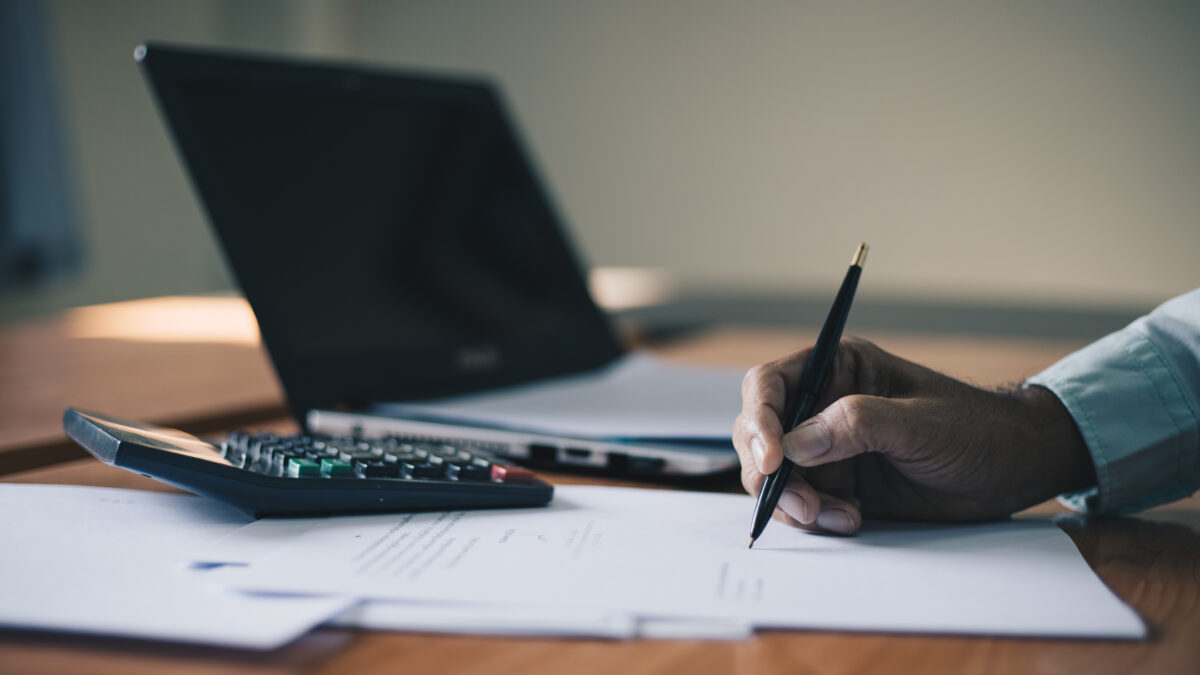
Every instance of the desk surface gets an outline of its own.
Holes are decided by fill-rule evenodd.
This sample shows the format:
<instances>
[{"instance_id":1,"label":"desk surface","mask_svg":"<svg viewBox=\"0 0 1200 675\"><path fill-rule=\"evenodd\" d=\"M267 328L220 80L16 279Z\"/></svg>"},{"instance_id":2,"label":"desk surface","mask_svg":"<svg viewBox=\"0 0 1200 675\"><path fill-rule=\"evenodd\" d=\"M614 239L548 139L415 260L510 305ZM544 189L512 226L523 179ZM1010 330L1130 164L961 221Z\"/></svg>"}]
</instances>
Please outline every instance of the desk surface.
<instances>
[{"instance_id":1,"label":"desk surface","mask_svg":"<svg viewBox=\"0 0 1200 675\"><path fill-rule=\"evenodd\" d=\"M66 439L61 430L61 412L67 404L199 433L227 429L286 415L284 397L260 342L256 324L245 300L233 297L166 297L79 308L54 317L0 328L0 475L82 457L84 452ZM1079 341L999 339L876 333L866 336L891 351L934 368L984 384L994 384L1023 379L1083 344ZM665 357L697 363L715 363L747 367L814 342L815 331L727 328L707 332L657 347Z\"/></svg>"},{"instance_id":2,"label":"desk surface","mask_svg":"<svg viewBox=\"0 0 1200 675\"><path fill-rule=\"evenodd\" d=\"M1157 673L1200 672L1200 501L1195 497L1133 517L1085 521L1068 517L1060 521L1100 577L1147 621L1152 635L1144 642L977 638L767 631L741 642L627 641L462 637L323 629L275 653L261 654L130 641L0 631L0 672L147 673L165 672L390 672L533 673L796 672L1021 672ZM266 419L282 411L282 398L250 325L224 335L165 331L157 340L123 338L119 331L84 330L70 316L6 329L0 332L0 468L8 481L168 489L153 481L88 460L61 462L79 454L63 440L57 423L63 406L70 403L201 431ZM1081 345L1076 341L1034 341L876 334L867 336L898 354L981 384L1018 381ZM700 334L659 348L666 357L688 361L748 366L812 342L811 332L730 328ZM598 481L563 475L546 475L557 484ZM1039 513L1062 513L1055 504L1034 508Z\"/></svg>"},{"instance_id":3,"label":"desk surface","mask_svg":"<svg viewBox=\"0 0 1200 675\"><path fill-rule=\"evenodd\" d=\"M0 475L85 456L79 448L67 440L60 429L63 407L73 405L199 432L212 431L285 415L284 398L265 353L259 345L257 326L244 299L229 297L175 297L133 301L75 309L58 316L4 327L0 332Z\"/></svg>"}]
</instances>

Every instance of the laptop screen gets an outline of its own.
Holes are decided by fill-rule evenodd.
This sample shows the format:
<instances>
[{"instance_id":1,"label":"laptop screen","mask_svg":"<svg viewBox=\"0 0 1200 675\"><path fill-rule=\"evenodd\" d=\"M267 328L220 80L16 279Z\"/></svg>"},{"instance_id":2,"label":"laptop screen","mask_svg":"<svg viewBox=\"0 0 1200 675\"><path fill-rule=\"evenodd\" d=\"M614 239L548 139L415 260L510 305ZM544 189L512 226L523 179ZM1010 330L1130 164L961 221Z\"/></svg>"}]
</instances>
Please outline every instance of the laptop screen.
<instances>
[{"instance_id":1,"label":"laptop screen","mask_svg":"<svg viewBox=\"0 0 1200 675\"><path fill-rule=\"evenodd\" d=\"M606 363L620 352L605 317L593 303L561 227L494 89L485 82L366 70L354 67L273 61L149 46L138 52L235 275L256 314L266 344L295 411L456 394L585 370Z\"/></svg>"}]
</instances>

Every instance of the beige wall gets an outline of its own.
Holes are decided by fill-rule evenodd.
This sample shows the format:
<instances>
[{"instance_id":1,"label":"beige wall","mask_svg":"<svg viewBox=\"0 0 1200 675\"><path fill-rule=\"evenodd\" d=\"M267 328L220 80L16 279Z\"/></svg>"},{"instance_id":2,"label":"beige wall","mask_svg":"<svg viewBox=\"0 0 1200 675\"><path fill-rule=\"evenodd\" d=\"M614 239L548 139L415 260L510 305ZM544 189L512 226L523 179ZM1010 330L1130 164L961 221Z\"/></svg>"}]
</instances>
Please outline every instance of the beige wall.
<instances>
[{"instance_id":1,"label":"beige wall","mask_svg":"<svg viewBox=\"0 0 1200 675\"><path fill-rule=\"evenodd\" d=\"M42 295L42 304L208 289L229 283L129 54L144 37L346 56L375 62L494 74L504 85L586 258L595 265L666 267L689 287L749 287L823 293L832 287L860 238L874 247L863 290L880 296L1144 306L1200 283L1200 4L1154 2L652 2L620 0L587 3L475 0L411 2L93 2L60 0L51 4L93 257L87 282Z\"/></svg>"}]
</instances>

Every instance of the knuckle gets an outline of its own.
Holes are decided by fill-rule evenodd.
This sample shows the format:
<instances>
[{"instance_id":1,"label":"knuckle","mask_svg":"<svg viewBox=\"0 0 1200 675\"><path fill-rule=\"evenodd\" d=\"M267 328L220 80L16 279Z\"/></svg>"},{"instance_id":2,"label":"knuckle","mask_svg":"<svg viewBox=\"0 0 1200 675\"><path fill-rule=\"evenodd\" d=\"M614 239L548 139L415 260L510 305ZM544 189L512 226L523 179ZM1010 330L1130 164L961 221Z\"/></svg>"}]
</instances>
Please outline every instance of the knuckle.
<instances>
[{"instance_id":1,"label":"knuckle","mask_svg":"<svg viewBox=\"0 0 1200 675\"><path fill-rule=\"evenodd\" d=\"M839 345L839 351L842 349L857 350L862 349L866 346L871 344L866 340L856 336L850 335L845 335L841 337Z\"/></svg>"},{"instance_id":2,"label":"knuckle","mask_svg":"<svg viewBox=\"0 0 1200 675\"><path fill-rule=\"evenodd\" d=\"M873 342L858 336L849 335L842 338L842 343L839 348L843 346L854 351L866 354L869 353L881 351L879 347Z\"/></svg>"},{"instance_id":3,"label":"knuckle","mask_svg":"<svg viewBox=\"0 0 1200 675\"><path fill-rule=\"evenodd\" d=\"M777 396L778 392L782 390L783 377L779 370L771 363L757 365L748 370L742 381L742 395L744 401L759 400L764 396L771 397Z\"/></svg>"},{"instance_id":4,"label":"knuckle","mask_svg":"<svg viewBox=\"0 0 1200 675\"><path fill-rule=\"evenodd\" d=\"M834 404L837 419L836 423L827 425L825 429L827 433L835 431L829 427L836 427L836 433L856 447L868 449L869 427L874 413L870 397L859 395L850 395L837 400Z\"/></svg>"},{"instance_id":5,"label":"knuckle","mask_svg":"<svg viewBox=\"0 0 1200 675\"><path fill-rule=\"evenodd\" d=\"M736 440L739 436L746 439L750 436L760 432L762 427L761 408L757 407L753 409L744 411L737 416L734 425L734 436Z\"/></svg>"},{"instance_id":6,"label":"knuckle","mask_svg":"<svg viewBox=\"0 0 1200 675\"><path fill-rule=\"evenodd\" d=\"M742 382L743 391L747 391L753 388L754 384L761 380L766 373L770 370L769 364L759 364L750 368L745 375Z\"/></svg>"}]
</instances>

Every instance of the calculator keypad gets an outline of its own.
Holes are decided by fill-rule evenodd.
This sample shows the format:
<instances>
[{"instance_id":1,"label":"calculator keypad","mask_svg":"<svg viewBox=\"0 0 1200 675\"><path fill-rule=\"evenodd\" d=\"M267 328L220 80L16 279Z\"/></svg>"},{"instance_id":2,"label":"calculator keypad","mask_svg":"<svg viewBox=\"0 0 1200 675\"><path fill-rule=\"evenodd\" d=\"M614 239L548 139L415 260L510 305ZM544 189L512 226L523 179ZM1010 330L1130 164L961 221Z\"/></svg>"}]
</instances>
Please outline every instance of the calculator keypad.
<instances>
[{"instance_id":1,"label":"calculator keypad","mask_svg":"<svg viewBox=\"0 0 1200 675\"><path fill-rule=\"evenodd\" d=\"M239 431L230 433L221 447L223 456L232 466L267 475L300 478L345 478L525 483L535 479L528 470L508 465L478 448L465 443L418 443L392 437L369 439L347 437L333 438L303 435L281 436L270 433L255 434Z\"/></svg>"}]
</instances>

